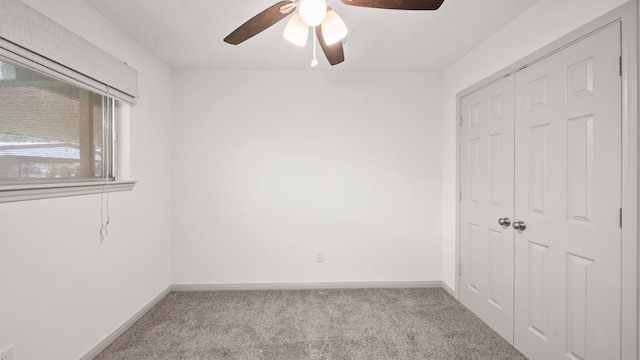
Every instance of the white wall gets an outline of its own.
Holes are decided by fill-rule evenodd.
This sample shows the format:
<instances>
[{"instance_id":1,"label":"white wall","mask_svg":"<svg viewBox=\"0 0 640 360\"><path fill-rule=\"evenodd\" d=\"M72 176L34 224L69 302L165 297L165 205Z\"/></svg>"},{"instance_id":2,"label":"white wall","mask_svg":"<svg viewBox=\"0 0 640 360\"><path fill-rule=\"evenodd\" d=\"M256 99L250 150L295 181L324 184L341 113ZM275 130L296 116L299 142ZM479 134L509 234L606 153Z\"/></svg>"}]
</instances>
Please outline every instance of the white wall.
<instances>
[{"instance_id":1,"label":"white wall","mask_svg":"<svg viewBox=\"0 0 640 360\"><path fill-rule=\"evenodd\" d=\"M443 154L442 182L443 186L442 208L443 212L442 224L443 246L442 260L443 264L442 274L444 282L455 290L455 255L456 157L456 94L468 87L523 58L605 13L627 2L626 0L540 0L511 23L448 68L443 73L442 132Z\"/></svg>"},{"instance_id":2,"label":"white wall","mask_svg":"<svg viewBox=\"0 0 640 360\"><path fill-rule=\"evenodd\" d=\"M441 150L440 95L440 74L313 71L194 71L174 72L175 98L173 192L174 196L173 253L174 282L178 284L369 282L428 281L441 279L440 218L440 168ZM316 263L314 257L317 248L325 251L325 263Z\"/></svg>"},{"instance_id":3,"label":"white wall","mask_svg":"<svg viewBox=\"0 0 640 360\"><path fill-rule=\"evenodd\" d=\"M67 360L80 358L171 284L170 251L171 213L170 183L171 75L170 69L136 44L80 0L25 0L24 2L139 70L141 99L132 111L132 177L140 181L132 192L116 193L110 196L111 221L109 238L102 243L99 238L100 220L100 195L0 204L0 342L13 343L15 360Z\"/></svg>"}]
</instances>

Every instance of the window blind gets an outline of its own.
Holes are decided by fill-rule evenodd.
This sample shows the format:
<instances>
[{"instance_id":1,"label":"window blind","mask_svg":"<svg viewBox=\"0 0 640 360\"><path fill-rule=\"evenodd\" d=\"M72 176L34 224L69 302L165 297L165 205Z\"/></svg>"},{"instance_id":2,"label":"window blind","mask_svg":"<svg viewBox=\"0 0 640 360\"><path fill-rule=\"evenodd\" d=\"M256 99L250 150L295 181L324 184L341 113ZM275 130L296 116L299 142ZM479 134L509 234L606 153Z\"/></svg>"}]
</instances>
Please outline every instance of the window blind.
<instances>
[{"instance_id":1,"label":"window blind","mask_svg":"<svg viewBox=\"0 0 640 360\"><path fill-rule=\"evenodd\" d=\"M114 100L86 89L75 86L14 63L0 61L0 133L0 185L31 182L89 181L99 179L111 178L112 163L113 121Z\"/></svg>"},{"instance_id":2,"label":"window blind","mask_svg":"<svg viewBox=\"0 0 640 360\"><path fill-rule=\"evenodd\" d=\"M38 69L53 76L69 78L91 88L91 89L134 105L135 99L138 95L137 71L133 68L55 22L18 0L0 0L0 55L21 63L36 64Z\"/></svg>"}]
</instances>

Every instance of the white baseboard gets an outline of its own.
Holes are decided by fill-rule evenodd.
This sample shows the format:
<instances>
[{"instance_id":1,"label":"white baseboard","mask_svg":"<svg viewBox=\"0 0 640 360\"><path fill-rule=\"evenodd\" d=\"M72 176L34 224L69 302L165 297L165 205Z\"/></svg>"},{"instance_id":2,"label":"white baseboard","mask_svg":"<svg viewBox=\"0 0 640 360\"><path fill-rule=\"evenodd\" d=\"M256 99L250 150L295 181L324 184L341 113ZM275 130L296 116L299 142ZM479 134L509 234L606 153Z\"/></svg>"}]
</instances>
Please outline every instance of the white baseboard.
<instances>
[{"instance_id":1,"label":"white baseboard","mask_svg":"<svg viewBox=\"0 0 640 360\"><path fill-rule=\"evenodd\" d=\"M441 281L441 286L443 290L444 290L455 299L457 299L455 291L450 288L446 283L442 282Z\"/></svg>"},{"instance_id":2,"label":"white baseboard","mask_svg":"<svg viewBox=\"0 0 640 360\"><path fill-rule=\"evenodd\" d=\"M136 313L131 318L125 322L90 351L79 359L82 360L92 360L101 352L126 331L130 327L150 310L167 295L172 291L170 286L162 292Z\"/></svg>"},{"instance_id":3,"label":"white baseboard","mask_svg":"<svg viewBox=\"0 0 640 360\"><path fill-rule=\"evenodd\" d=\"M317 283L236 283L214 284L175 284L171 287L172 291L203 291L226 290L279 290L302 289L330 289L353 288L420 288L443 287L442 281L409 281L407 282L335 282L331 283L327 282Z\"/></svg>"}]
</instances>

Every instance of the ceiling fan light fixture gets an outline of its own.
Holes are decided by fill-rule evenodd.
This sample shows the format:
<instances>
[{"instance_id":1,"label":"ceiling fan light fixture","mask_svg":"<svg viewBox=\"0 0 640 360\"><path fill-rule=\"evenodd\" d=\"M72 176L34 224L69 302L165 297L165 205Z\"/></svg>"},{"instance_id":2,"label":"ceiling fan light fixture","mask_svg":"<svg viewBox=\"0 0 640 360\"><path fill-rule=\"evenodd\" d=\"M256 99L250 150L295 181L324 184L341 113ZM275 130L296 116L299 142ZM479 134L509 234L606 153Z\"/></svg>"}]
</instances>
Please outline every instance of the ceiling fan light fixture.
<instances>
[{"instance_id":1,"label":"ceiling fan light fixture","mask_svg":"<svg viewBox=\"0 0 640 360\"><path fill-rule=\"evenodd\" d=\"M327 5L326 0L301 0L300 4L298 8L298 12L305 23L309 26L314 27L320 25L324 20L326 16L327 12Z\"/></svg>"},{"instance_id":2,"label":"ceiling fan light fixture","mask_svg":"<svg viewBox=\"0 0 640 360\"><path fill-rule=\"evenodd\" d=\"M309 27L313 28L314 59L311 66L317 65L317 59L315 55L316 42L320 45L330 65L334 66L341 63L345 60L342 40L349 33L342 19L327 6L328 0L281 0L262 11L244 23L222 40L228 44L237 45L251 38L274 25L285 18L294 14L294 18L290 20L283 34L287 40L299 46L305 46L309 36ZM437 10L445 0L341 0L344 5L372 8L407 10Z\"/></svg>"},{"instance_id":3,"label":"ceiling fan light fixture","mask_svg":"<svg viewBox=\"0 0 640 360\"><path fill-rule=\"evenodd\" d=\"M340 41L347 35L348 31L347 26L339 15L333 10L329 10L326 15L325 19L321 26L322 26L322 31L324 38L326 44L330 46Z\"/></svg>"},{"instance_id":4,"label":"ceiling fan light fixture","mask_svg":"<svg viewBox=\"0 0 640 360\"><path fill-rule=\"evenodd\" d=\"M288 22L283 34L284 38L295 45L302 47L305 47L308 37L308 31L309 27L302 19L299 13L296 13Z\"/></svg>"}]
</instances>

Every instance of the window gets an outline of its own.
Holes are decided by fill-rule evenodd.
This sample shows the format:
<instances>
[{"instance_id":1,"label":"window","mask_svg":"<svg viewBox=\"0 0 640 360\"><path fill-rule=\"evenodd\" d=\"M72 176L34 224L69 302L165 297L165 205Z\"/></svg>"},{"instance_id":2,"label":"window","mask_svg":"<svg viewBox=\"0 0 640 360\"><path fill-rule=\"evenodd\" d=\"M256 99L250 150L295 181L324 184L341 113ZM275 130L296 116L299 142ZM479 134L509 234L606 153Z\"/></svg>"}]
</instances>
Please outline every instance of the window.
<instances>
[{"instance_id":1,"label":"window","mask_svg":"<svg viewBox=\"0 0 640 360\"><path fill-rule=\"evenodd\" d=\"M113 153L115 100L103 95L62 81L10 61L0 58L0 185L15 184L102 180L113 178Z\"/></svg>"},{"instance_id":2,"label":"window","mask_svg":"<svg viewBox=\"0 0 640 360\"><path fill-rule=\"evenodd\" d=\"M135 105L138 94L138 75L135 69L38 12L19 0L0 0L0 202L6 202L66 196L131 190L136 182L129 180L129 134L130 106Z\"/></svg>"}]
</instances>

